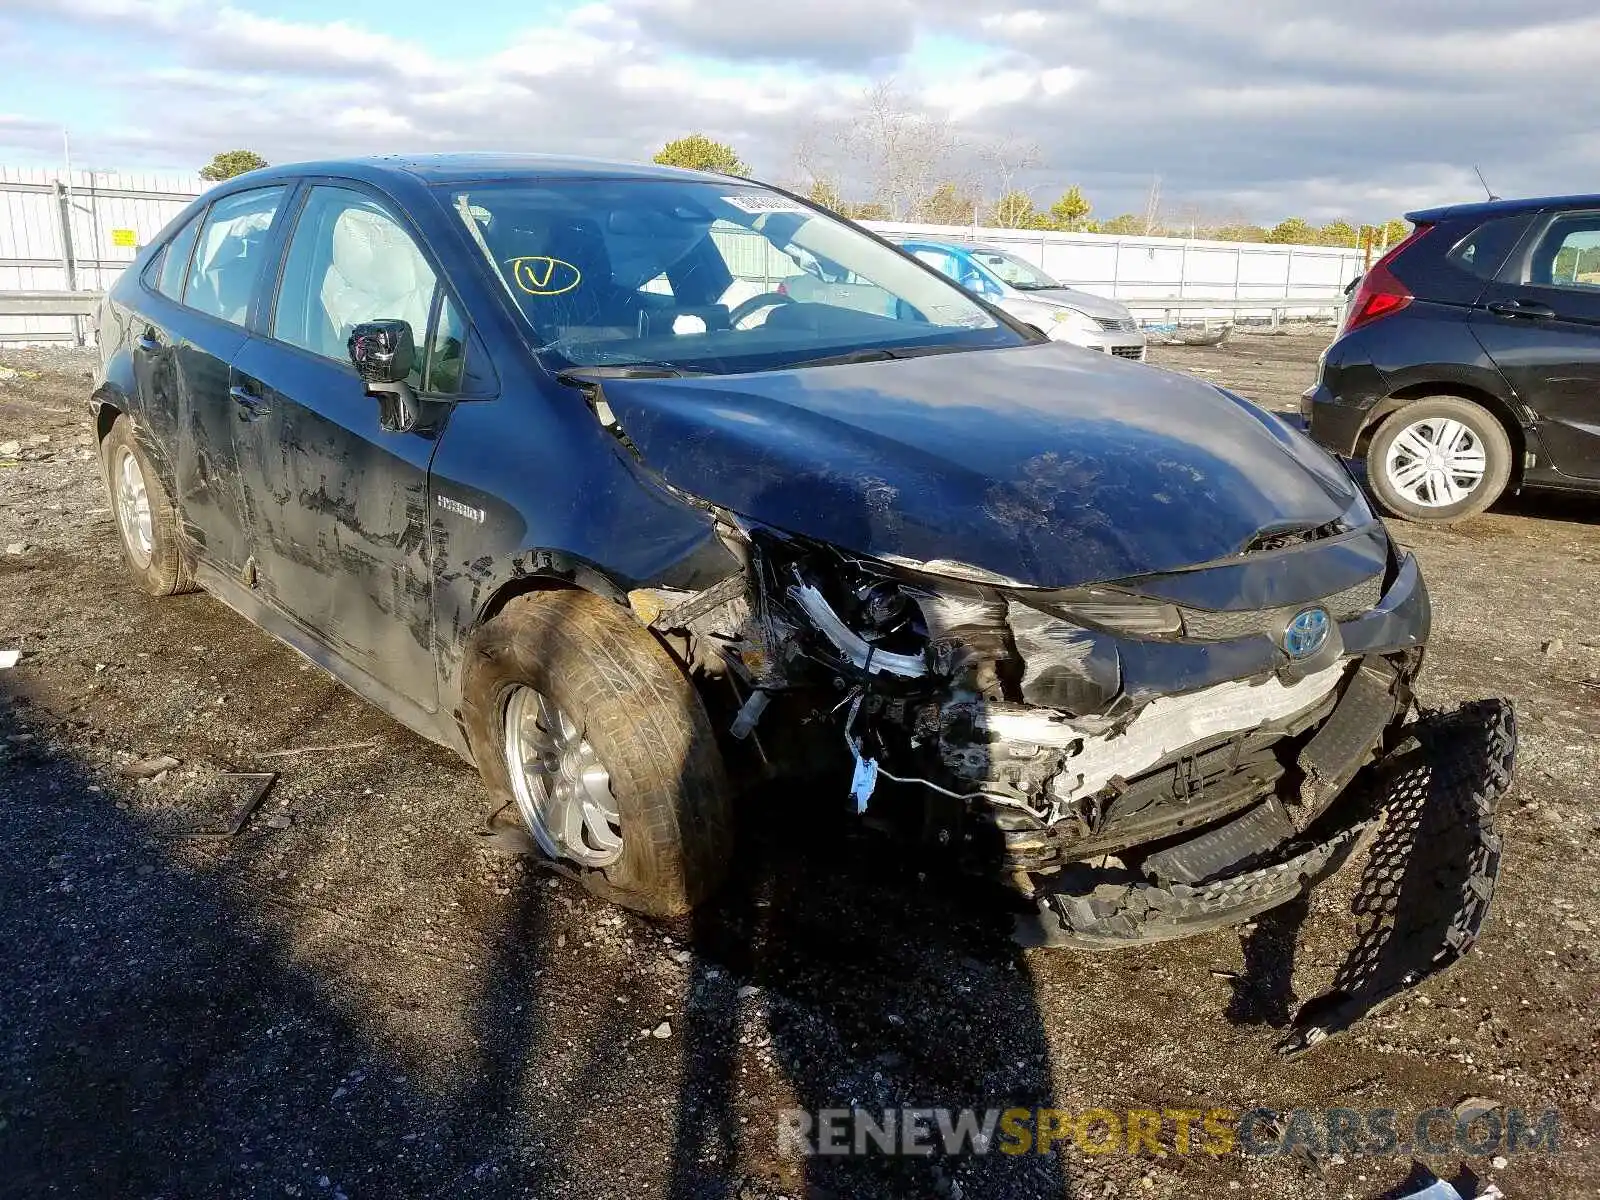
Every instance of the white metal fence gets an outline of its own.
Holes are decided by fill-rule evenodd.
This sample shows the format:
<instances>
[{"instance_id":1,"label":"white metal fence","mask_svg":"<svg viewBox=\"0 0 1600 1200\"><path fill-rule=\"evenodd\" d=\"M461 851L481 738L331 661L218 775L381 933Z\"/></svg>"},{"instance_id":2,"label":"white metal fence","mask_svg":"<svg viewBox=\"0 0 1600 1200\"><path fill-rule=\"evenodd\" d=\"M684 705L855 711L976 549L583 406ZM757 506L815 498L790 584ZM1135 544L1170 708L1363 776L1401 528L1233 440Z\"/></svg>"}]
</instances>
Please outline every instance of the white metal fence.
<instances>
[{"instance_id":1,"label":"white metal fence","mask_svg":"<svg viewBox=\"0 0 1600 1200\"><path fill-rule=\"evenodd\" d=\"M1363 270L1362 253L1354 249L979 228L873 223L871 227L891 237L922 236L947 241L979 242L1016 253L1066 283L1121 300L1147 321L1174 316L1320 315L1336 311L1346 284ZM0 342L83 341L93 335L88 318L61 315L5 315L6 293L99 291L108 286L134 253L207 186L198 176L80 171L0 167ZM750 269L780 278L793 272L792 264L764 260ZM49 303L36 298L26 306L37 314ZM1200 301L1215 301L1215 308L1200 307ZM25 306L14 298L13 311Z\"/></svg>"},{"instance_id":2,"label":"white metal fence","mask_svg":"<svg viewBox=\"0 0 1600 1200\"><path fill-rule=\"evenodd\" d=\"M1364 270L1363 251L1347 248L981 228L875 223L871 227L893 238L920 236L936 240L979 243L1016 254L1070 285L1124 302L1138 315L1167 311L1161 301L1219 300L1217 314L1268 315L1275 310L1302 316L1323 312L1342 304L1344 287ZM1187 303L1181 307L1190 312L1202 311Z\"/></svg>"},{"instance_id":3,"label":"white metal fence","mask_svg":"<svg viewBox=\"0 0 1600 1200\"><path fill-rule=\"evenodd\" d=\"M196 176L82 171L0 167L0 298L9 292L102 291L135 255L136 248L157 234L206 184ZM86 319L51 315L0 315L0 342L79 341L91 334Z\"/></svg>"}]
</instances>

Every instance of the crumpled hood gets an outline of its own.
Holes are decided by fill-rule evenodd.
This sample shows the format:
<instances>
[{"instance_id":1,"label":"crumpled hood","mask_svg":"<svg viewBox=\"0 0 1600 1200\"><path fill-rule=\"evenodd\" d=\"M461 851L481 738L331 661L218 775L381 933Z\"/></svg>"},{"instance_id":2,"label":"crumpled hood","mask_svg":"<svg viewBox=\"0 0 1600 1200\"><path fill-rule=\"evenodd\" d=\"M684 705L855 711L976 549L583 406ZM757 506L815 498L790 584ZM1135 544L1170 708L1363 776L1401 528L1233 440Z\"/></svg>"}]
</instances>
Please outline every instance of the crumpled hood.
<instances>
[{"instance_id":1,"label":"crumpled hood","mask_svg":"<svg viewBox=\"0 0 1600 1200\"><path fill-rule=\"evenodd\" d=\"M1265 527L1320 526L1341 517L1356 494L1348 476L1328 455L1274 417L1192 378L1068 346L1047 344L746 375L602 381L604 398L647 466L675 487L752 519L870 556L958 560L1031 585L1061 587L1176 569L1234 555Z\"/></svg>"}]
</instances>

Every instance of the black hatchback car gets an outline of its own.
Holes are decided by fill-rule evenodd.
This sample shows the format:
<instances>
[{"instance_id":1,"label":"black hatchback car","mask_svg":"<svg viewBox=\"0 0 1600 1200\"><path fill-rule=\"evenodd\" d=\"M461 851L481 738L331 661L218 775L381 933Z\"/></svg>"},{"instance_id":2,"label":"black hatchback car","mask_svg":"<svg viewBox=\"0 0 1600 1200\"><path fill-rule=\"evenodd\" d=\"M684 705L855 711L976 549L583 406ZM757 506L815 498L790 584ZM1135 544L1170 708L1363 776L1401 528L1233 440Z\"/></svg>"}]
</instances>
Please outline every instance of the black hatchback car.
<instances>
[{"instance_id":1,"label":"black hatchback car","mask_svg":"<svg viewBox=\"0 0 1600 1200\"><path fill-rule=\"evenodd\" d=\"M1277 418L1207 383L1050 342L875 236L789 195L742 179L589 161L475 155L271 167L224 183L183 212L116 283L102 313L103 375L92 400L128 564L159 595L201 586L424 735L475 762L502 812L548 857L599 893L653 914L681 913L717 886L732 856L729 773L822 771L814 802L871 811L973 865L1046 894L1047 939L1107 944L1178 935L1282 903L1341 861L1358 818L1338 802L1406 715L1430 620L1417 563L1393 545L1343 466Z\"/></svg>"},{"instance_id":2,"label":"black hatchback car","mask_svg":"<svg viewBox=\"0 0 1600 1200\"><path fill-rule=\"evenodd\" d=\"M1509 487L1600 492L1600 195L1480 203L1412 212L1413 231L1364 275L1348 306L1341 334L1324 355L1317 382L1303 397L1302 410L1315 440L1345 457L1364 458L1372 492L1388 512L1417 522L1450 522L1484 510Z\"/></svg>"}]
</instances>

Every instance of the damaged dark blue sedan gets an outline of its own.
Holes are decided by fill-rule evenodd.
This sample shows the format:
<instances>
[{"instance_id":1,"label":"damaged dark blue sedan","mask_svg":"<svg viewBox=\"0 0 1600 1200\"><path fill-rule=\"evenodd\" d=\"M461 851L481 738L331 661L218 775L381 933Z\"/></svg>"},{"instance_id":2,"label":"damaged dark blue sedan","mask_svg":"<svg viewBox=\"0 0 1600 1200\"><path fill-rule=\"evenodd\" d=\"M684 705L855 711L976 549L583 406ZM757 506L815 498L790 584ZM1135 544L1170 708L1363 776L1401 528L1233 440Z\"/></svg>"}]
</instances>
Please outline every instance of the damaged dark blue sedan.
<instances>
[{"instance_id":1,"label":"damaged dark blue sedan","mask_svg":"<svg viewBox=\"0 0 1600 1200\"><path fill-rule=\"evenodd\" d=\"M685 912L716 888L731 860L730 778L822 768L839 803L881 816L1038 899L1041 940L1103 946L1182 935L1279 905L1340 863L1364 817L1342 802L1361 769L1391 748L1424 653L1430 606L1415 560L1393 545L1343 466L1271 415L1207 383L1051 342L878 238L792 196L748 181L653 167L475 155L273 167L232 180L201 197L124 273L102 312L103 378L93 394L107 477L129 565L154 593L205 588L416 730L476 763L504 816L517 815L537 848L599 893L653 915Z\"/></svg>"}]
</instances>

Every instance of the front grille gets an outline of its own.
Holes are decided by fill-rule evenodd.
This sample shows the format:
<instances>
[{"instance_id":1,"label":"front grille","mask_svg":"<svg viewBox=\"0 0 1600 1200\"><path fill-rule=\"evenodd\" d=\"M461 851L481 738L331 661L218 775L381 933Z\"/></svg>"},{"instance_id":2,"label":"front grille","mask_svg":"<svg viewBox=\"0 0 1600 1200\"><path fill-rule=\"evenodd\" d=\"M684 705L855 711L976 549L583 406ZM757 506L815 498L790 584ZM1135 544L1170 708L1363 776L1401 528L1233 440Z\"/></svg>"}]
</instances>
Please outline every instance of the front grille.
<instances>
[{"instance_id":1,"label":"front grille","mask_svg":"<svg viewBox=\"0 0 1600 1200\"><path fill-rule=\"evenodd\" d=\"M1185 636L1194 640L1221 641L1259 635L1277 638L1293 616L1307 606L1303 604L1270 609L1219 612L1180 607ZM1382 598L1383 575L1379 573L1352 587L1313 603L1320 603L1337 622L1349 620L1376 607Z\"/></svg>"},{"instance_id":2,"label":"front grille","mask_svg":"<svg viewBox=\"0 0 1600 1200\"><path fill-rule=\"evenodd\" d=\"M1137 330L1137 322L1132 318L1111 318L1093 317L1102 330L1109 332L1131 332Z\"/></svg>"},{"instance_id":3,"label":"front grille","mask_svg":"<svg viewBox=\"0 0 1600 1200\"><path fill-rule=\"evenodd\" d=\"M1115 356L1127 359L1142 361L1144 357L1144 348L1140 346L1112 346L1110 352Z\"/></svg>"}]
</instances>

